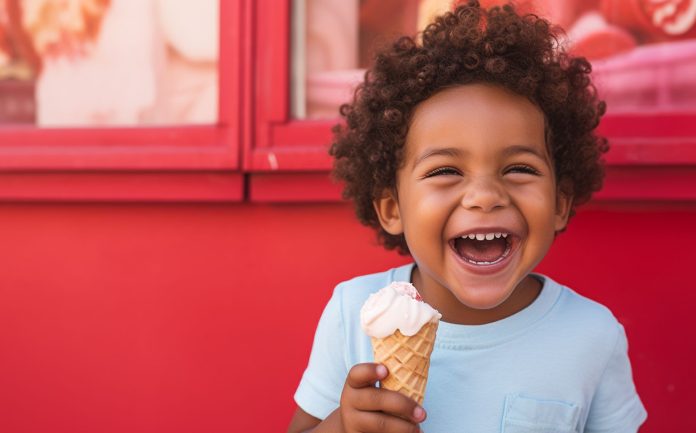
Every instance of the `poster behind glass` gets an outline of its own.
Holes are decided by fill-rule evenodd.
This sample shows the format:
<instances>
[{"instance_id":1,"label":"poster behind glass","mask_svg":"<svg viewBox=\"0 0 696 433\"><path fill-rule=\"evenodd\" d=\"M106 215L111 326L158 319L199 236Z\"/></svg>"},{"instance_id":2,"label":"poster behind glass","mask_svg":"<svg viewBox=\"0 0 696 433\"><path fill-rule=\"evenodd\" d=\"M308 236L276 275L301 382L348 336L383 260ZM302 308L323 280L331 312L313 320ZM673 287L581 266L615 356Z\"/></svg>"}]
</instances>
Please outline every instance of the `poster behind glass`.
<instances>
[{"instance_id":1,"label":"poster behind glass","mask_svg":"<svg viewBox=\"0 0 696 433\"><path fill-rule=\"evenodd\" d=\"M696 111L696 0L517 0L518 10L541 15L565 29L565 35L561 41L575 54L587 57L593 64L593 74L601 96L607 101L609 113L674 112ZM349 99L355 86L362 78L365 68L370 66L375 48L402 34L413 35L424 28L435 16L455 7L460 1L454 0L295 0L295 17L302 15L296 22L302 23L303 35L295 40L293 58L293 114L299 118L329 118L338 116L338 106ZM480 0L483 6L502 5L504 0Z\"/></svg>"},{"instance_id":2,"label":"poster behind glass","mask_svg":"<svg viewBox=\"0 0 696 433\"><path fill-rule=\"evenodd\" d=\"M194 124L215 124L218 120L219 0L0 0L0 126L32 125L42 127L93 127Z\"/></svg>"}]
</instances>

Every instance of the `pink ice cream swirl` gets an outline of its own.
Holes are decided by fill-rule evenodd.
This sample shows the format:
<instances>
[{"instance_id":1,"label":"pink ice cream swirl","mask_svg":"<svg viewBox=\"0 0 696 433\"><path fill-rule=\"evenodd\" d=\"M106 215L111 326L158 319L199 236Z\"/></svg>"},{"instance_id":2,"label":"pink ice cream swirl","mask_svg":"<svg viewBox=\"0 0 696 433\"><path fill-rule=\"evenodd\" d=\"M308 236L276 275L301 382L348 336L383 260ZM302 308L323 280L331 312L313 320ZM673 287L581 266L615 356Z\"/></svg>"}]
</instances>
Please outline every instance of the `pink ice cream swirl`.
<instances>
[{"instance_id":1,"label":"pink ice cream swirl","mask_svg":"<svg viewBox=\"0 0 696 433\"><path fill-rule=\"evenodd\" d=\"M441 317L440 313L422 300L414 286L407 282L392 282L391 284L370 295L362 307L360 313L361 327L368 336L378 338L383 338L394 333L397 329L405 336L415 335L426 323L439 321Z\"/></svg>"}]
</instances>

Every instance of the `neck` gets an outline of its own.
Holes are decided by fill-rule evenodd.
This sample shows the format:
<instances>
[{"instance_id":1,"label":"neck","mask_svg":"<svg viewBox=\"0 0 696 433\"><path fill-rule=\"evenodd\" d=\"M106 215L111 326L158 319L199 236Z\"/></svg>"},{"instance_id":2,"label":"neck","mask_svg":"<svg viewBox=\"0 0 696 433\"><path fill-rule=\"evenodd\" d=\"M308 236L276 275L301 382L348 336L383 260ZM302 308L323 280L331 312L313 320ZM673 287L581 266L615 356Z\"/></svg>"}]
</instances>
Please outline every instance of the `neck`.
<instances>
[{"instance_id":1,"label":"neck","mask_svg":"<svg viewBox=\"0 0 696 433\"><path fill-rule=\"evenodd\" d=\"M442 315L442 320L448 323L470 325L481 325L501 320L517 313L533 303L541 291L542 284L538 279L528 275L521 281L506 300L498 306L488 309L480 309L472 308L460 302L449 289L436 290L428 289L427 285L423 283L423 278L417 266L415 266L411 278L412 282L418 289L425 302L438 310Z\"/></svg>"}]
</instances>

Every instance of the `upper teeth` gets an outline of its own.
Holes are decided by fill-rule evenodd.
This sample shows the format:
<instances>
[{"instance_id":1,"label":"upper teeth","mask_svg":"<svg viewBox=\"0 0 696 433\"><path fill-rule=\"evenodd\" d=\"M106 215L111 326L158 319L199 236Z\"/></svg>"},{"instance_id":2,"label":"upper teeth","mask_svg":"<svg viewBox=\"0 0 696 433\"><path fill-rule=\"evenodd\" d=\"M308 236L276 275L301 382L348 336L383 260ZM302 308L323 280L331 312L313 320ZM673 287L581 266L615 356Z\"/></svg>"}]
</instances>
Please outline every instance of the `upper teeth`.
<instances>
[{"instance_id":1,"label":"upper teeth","mask_svg":"<svg viewBox=\"0 0 696 433\"><path fill-rule=\"evenodd\" d=\"M470 234L462 236L462 238L475 239L480 241L487 240L492 240L495 238L499 238L501 237L506 238L508 237L508 233L476 233L474 234Z\"/></svg>"}]
</instances>

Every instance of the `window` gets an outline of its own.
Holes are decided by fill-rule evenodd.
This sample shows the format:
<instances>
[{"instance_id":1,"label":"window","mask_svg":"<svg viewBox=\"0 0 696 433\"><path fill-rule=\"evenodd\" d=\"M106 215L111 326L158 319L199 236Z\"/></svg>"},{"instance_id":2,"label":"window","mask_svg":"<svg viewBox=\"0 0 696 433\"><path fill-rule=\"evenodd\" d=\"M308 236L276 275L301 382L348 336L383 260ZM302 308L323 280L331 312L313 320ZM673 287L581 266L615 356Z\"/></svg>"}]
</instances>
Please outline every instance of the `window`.
<instances>
[{"instance_id":1,"label":"window","mask_svg":"<svg viewBox=\"0 0 696 433\"><path fill-rule=\"evenodd\" d=\"M223 201L248 199L261 201L338 200L340 187L331 183L327 175L332 163L327 153L340 103L348 100L377 48L398 34L418 32L433 15L452 8L453 0L199 0L0 0L0 199L37 200L187 200ZM696 0L600 0L584 1L522 0L518 7L544 15L568 29L568 44L574 50L593 59L595 79L602 97L609 102L609 111L600 128L612 143L605 198L667 197L669 192L645 194L652 177L696 185L696 73ZM695 199L689 189L678 189L669 200ZM483 5L498 4L502 0L482 0ZM100 62L99 55L108 49L113 51Z\"/></svg>"},{"instance_id":2,"label":"window","mask_svg":"<svg viewBox=\"0 0 696 433\"><path fill-rule=\"evenodd\" d=\"M0 179L0 197L24 199L41 198L70 199L242 199L242 178L239 172L239 143L241 136L241 54L243 2L169 0L0 0ZM177 187L168 192L163 182L172 181Z\"/></svg>"},{"instance_id":3,"label":"window","mask_svg":"<svg viewBox=\"0 0 696 433\"><path fill-rule=\"evenodd\" d=\"M415 34L435 15L452 8L457 0L297 0L279 3L269 0L254 2L256 10L255 32L257 53L254 57L255 97L254 142L245 147L244 166L251 174L251 199L320 199L339 190L317 175L328 170L332 163L326 152L331 139L330 129L338 120L337 111L340 104L348 99L369 63L374 47L401 33ZM675 180L674 174L687 183L696 184L696 174L685 166L696 166L696 73L696 12L695 0L607 0L583 1L525 0L517 2L520 10L544 15L567 29L567 37L560 40L576 53L587 56L593 63L595 80L602 98L608 101L609 110L599 130L610 138L613 150L606 156L609 165L607 187L600 197L640 199L652 177ZM505 3L499 0L481 0L484 6ZM676 194L685 199L696 199L696 193ZM618 189L612 186L615 180L624 185Z\"/></svg>"}]
</instances>

